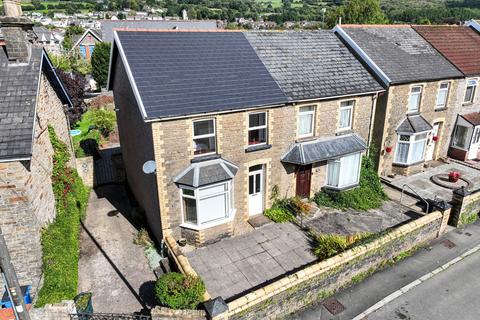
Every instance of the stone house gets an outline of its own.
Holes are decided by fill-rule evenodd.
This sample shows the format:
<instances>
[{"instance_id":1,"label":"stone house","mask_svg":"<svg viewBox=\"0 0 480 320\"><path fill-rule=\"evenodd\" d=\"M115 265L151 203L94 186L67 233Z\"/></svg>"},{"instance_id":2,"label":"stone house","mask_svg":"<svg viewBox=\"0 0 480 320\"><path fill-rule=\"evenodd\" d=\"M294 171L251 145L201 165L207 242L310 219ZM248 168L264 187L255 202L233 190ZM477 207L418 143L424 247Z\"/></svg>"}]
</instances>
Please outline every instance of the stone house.
<instances>
[{"instance_id":1,"label":"stone house","mask_svg":"<svg viewBox=\"0 0 480 320\"><path fill-rule=\"evenodd\" d=\"M459 103L458 112L452 116L454 117L451 121L455 126L452 133L452 137L450 141L448 155L453 158L464 161L480 159L480 96L478 93L478 88L480 80L480 31L468 26L414 26L414 29L437 50L463 73L464 79L459 80L458 101Z\"/></svg>"},{"instance_id":2,"label":"stone house","mask_svg":"<svg viewBox=\"0 0 480 320\"><path fill-rule=\"evenodd\" d=\"M82 35L73 35L72 40L73 44L71 50L73 52L77 52L82 58L90 61L96 45L97 44L103 41L100 36L95 30L91 29L87 29Z\"/></svg>"},{"instance_id":3,"label":"stone house","mask_svg":"<svg viewBox=\"0 0 480 320\"><path fill-rule=\"evenodd\" d=\"M458 112L460 91L462 90L463 74L409 25L339 25L334 28L335 32L376 76L387 89L386 93L379 98L375 118L374 143L379 149L379 172L382 176L407 175L423 170L428 162L446 157L450 138L454 125L453 119Z\"/></svg>"},{"instance_id":4,"label":"stone house","mask_svg":"<svg viewBox=\"0 0 480 320\"><path fill-rule=\"evenodd\" d=\"M116 31L108 85L114 92L120 138L128 182L140 205L145 209L150 227L158 241L170 234L177 238L183 237L193 243L200 244L241 232L250 217L261 214L270 206L275 195L308 197L324 187L340 190L357 186L359 179L361 158L372 136L371 131L377 95L385 90L331 31L277 32L214 32ZM150 159L156 162L156 175L142 173L142 165Z\"/></svg>"},{"instance_id":5,"label":"stone house","mask_svg":"<svg viewBox=\"0 0 480 320\"><path fill-rule=\"evenodd\" d=\"M53 32L46 28L42 26L34 26L33 31L36 37L36 42L44 47L47 51L47 52L58 55L61 54L60 41L55 35Z\"/></svg>"},{"instance_id":6,"label":"stone house","mask_svg":"<svg viewBox=\"0 0 480 320\"><path fill-rule=\"evenodd\" d=\"M37 290L41 276L42 249L40 242L40 229L55 218L55 204L51 181L53 151L49 138L47 125L53 126L60 139L70 145L68 120L64 112L64 106L71 106L71 101L57 76L45 50L29 42L28 34L34 25L28 19L21 17L0 17L0 28L2 36L0 38L0 227L6 240L9 251L21 285L32 284L33 292Z\"/></svg>"}]
</instances>

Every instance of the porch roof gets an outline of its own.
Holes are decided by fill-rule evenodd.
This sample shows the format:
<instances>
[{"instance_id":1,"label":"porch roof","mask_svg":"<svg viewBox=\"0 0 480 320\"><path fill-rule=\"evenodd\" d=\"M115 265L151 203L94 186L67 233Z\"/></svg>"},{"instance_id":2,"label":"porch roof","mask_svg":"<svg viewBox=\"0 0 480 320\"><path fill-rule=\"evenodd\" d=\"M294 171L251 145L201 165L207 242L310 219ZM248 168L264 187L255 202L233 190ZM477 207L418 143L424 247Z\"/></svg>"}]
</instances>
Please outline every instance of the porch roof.
<instances>
[{"instance_id":1,"label":"porch roof","mask_svg":"<svg viewBox=\"0 0 480 320\"><path fill-rule=\"evenodd\" d=\"M327 160L337 158L346 155L361 152L367 149L367 144L356 134L351 134L334 137L317 139L312 141L296 142L282 158L282 162L304 165Z\"/></svg>"},{"instance_id":2,"label":"porch roof","mask_svg":"<svg viewBox=\"0 0 480 320\"><path fill-rule=\"evenodd\" d=\"M411 133L411 134L429 131L433 129L432 125L420 115L414 115L410 116L406 116L408 117L398 126L396 131L399 133L407 133L405 134Z\"/></svg>"},{"instance_id":3,"label":"porch roof","mask_svg":"<svg viewBox=\"0 0 480 320\"><path fill-rule=\"evenodd\" d=\"M238 171L238 167L232 163L222 158L219 158L200 162L195 162L190 165L174 178L174 182L180 185L190 186L195 188L207 185L232 179Z\"/></svg>"},{"instance_id":4,"label":"porch roof","mask_svg":"<svg viewBox=\"0 0 480 320\"><path fill-rule=\"evenodd\" d=\"M480 124L480 112L475 112L473 113L472 113L464 115L459 115L463 118L468 122L472 124L474 126L479 126Z\"/></svg>"}]
</instances>

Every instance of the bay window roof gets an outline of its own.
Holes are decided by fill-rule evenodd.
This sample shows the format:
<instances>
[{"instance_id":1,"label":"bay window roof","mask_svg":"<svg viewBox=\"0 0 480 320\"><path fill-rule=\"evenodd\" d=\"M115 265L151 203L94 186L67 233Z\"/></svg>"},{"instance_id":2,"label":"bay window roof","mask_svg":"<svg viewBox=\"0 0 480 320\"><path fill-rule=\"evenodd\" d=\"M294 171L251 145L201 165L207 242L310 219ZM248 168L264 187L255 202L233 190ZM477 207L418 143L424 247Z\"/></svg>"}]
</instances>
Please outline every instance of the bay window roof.
<instances>
[{"instance_id":1,"label":"bay window roof","mask_svg":"<svg viewBox=\"0 0 480 320\"><path fill-rule=\"evenodd\" d=\"M474 126L479 126L480 124L480 112L469 113L471 114L460 115L460 117L461 117Z\"/></svg>"},{"instance_id":2,"label":"bay window roof","mask_svg":"<svg viewBox=\"0 0 480 320\"><path fill-rule=\"evenodd\" d=\"M195 188L211 184L233 179L238 170L238 167L232 163L221 158L211 160L193 163L174 178L174 182L180 185L190 186Z\"/></svg>"},{"instance_id":3,"label":"bay window roof","mask_svg":"<svg viewBox=\"0 0 480 320\"><path fill-rule=\"evenodd\" d=\"M405 120L398 126L396 131L399 133L406 134L412 134L429 131L433 128L428 121L424 119L421 115L414 115L412 116L407 116Z\"/></svg>"},{"instance_id":4,"label":"bay window roof","mask_svg":"<svg viewBox=\"0 0 480 320\"><path fill-rule=\"evenodd\" d=\"M302 142L295 143L282 158L282 162L304 165L327 160L337 158L346 155L361 152L367 149L366 143L356 134L352 134L348 135L344 135L335 137L325 138Z\"/></svg>"}]
</instances>

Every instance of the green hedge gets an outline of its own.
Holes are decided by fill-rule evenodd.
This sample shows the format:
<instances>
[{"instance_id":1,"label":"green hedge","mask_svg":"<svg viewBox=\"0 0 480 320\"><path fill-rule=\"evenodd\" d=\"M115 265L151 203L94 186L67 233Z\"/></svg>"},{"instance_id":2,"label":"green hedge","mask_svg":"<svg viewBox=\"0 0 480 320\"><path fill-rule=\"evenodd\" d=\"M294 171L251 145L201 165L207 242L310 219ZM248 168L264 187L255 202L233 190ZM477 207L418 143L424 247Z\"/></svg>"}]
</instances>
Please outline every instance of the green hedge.
<instances>
[{"instance_id":1,"label":"green hedge","mask_svg":"<svg viewBox=\"0 0 480 320\"><path fill-rule=\"evenodd\" d=\"M196 309L201 302L203 302L203 296L206 290L204 283L199 277L195 277L174 272L170 272L160 277L157 281L155 287L155 295L159 303L163 306L173 309Z\"/></svg>"},{"instance_id":2,"label":"green hedge","mask_svg":"<svg viewBox=\"0 0 480 320\"><path fill-rule=\"evenodd\" d=\"M85 214L90 190L85 186L75 170L67 166L70 159L67 145L58 139L53 128L48 127L50 138L54 151L53 159L52 186L55 197L56 213L55 221L42 230L41 240L43 252L42 260L43 264L44 283L38 294L36 306L41 307L48 303L57 303L63 300L74 298L77 293L78 277L79 244L80 222Z\"/></svg>"}]
</instances>

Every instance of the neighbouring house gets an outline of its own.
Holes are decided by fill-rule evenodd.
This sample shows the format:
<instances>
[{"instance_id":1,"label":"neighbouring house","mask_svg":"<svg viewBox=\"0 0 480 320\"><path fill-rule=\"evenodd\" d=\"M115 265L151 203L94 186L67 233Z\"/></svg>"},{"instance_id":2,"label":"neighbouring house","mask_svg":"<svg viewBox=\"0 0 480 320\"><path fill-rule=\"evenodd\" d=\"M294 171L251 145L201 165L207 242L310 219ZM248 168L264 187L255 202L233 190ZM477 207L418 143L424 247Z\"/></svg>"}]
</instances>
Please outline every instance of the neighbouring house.
<instances>
[{"instance_id":1,"label":"neighbouring house","mask_svg":"<svg viewBox=\"0 0 480 320\"><path fill-rule=\"evenodd\" d=\"M187 21L183 20L101 20L101 36L104 42L113 42L113 35L114 30L144 30L142 31L151 30L217 30L217 22L213 20L202 20L198 21L192 20Z\"/></svg>"},{"instance_id":2,"label":"neighbouring house","mask_svg":"<svg viewBox=\"0 0 480 320\"><path fill-rule=\"evenodd\" d=\"M459 82L458 100L459 104L458 110L458 114L454 114L451 122L455 124L448 153L450 157L463 161L468 160L480 159L480 95L478 92L478 88L480 80L480 36L479 31L467 26L414 26L415 30L446 58L462 72L465 78Z\"/></svg>"},{"instance_id":3,"label":"neighbouring house","mask_svg":"<svg viewBox=\"0 0 480 320\"><path fill-rule=\"evenodd\" d=\"M72 35L72 41L73 45L72 46L71 51L77 52L83 59L90 60L94 51L96 44L102 42L102 39L95 29L88 29L81 35Z\"/></svg>"},{"instance_id":4,"label":"neighbouring house","mask_svg":"<svg viewBox=\"0 0 480 320\"><path fill-rule=\"evenodd\" d=\"M0 118L0 227L5 237L9 251L21 285L31 284L35 293L41 280L42 249L40 241L41 229L54 219L56 213L54 196L51 183L53 149L49 137L47 126L52 126L61 140L71 146L69 135L69 123L64 111L65 106L71 107L70 99L54 70L46 52L42 47L32 44L35 38L29 39L33 23L24 17L9 16L0 18ZM0 288L4 287L0 278Z\"/></svg>"},{"instance_id":5,"label":"neighbouring house","mask_svg":"<svg viewBox=\"0 0 480 320\"><path fill-rule=\"evenodd\" d=\"M150 227L159 242L166 235L185 238L190 242L198 245L241 232L250 217L261 214L270 205L276 188L279 196L295 196L308 197L323 187L339 190L355 187L359 181L361 159L370 139L377 96L385 90L331 31L277 32L247 32L115 31L108 87L113 89L123 156L130 188L145 211ZM142 173L142 165L150 160L156 161L156 175Z\"/></svg>"},{"instance_id":6,"label":"neighbouring house","mask_svg":"<svg viewBox=\"0 0 480 320\"><path fill-rule=\"evenodd\" d=\"M371 70L387 89L387 93L379 98L375 118L374 143L379 149L378 171L382 176L407 175L423 170L429 161L447 157L449 140L454 126L454 118L461 103L459 99L459 91L464 88L458 85L463 81L463 74L409 25L337 25L334 31L355 53L364 64Z\"/></svg>"},{"instance_id":7,"label":"neighbouring house","mask_svg":"<svg viewBox=\"0 0 480 320\"><path fill-rule=\"evenodd\" d=\"M61 53L60 43L59 39L55 37L54 33L48 29L42 26L34 26L33 31L36 37L36 42L40 44L49 52L57 55Z\"/></svg>"}]
</instances>

